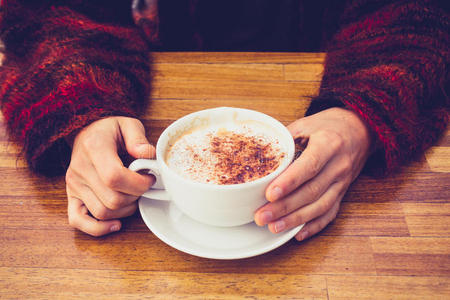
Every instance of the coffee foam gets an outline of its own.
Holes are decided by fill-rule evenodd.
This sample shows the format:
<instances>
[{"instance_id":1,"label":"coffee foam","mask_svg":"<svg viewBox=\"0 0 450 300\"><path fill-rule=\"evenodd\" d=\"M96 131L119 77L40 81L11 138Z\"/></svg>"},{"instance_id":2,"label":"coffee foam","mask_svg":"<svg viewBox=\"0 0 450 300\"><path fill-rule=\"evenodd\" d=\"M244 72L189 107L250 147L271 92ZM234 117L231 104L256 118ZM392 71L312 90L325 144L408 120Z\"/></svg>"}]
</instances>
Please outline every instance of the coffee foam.
<instances>
[{"instance_id":1,"label":"coffee foam","mask_svg":"<svg viewBox=\"0 0 450 300\"><path fill-rule=\"evenodd\" d=\"M276 133L269 127L257 121L247 122L228 122L207 126L203 126L189 130L180 136L169 146L165 159L168 166L177 173L187 179L202 183L219 184L234 184L252 181L265 176L277 168L286 155L285 151L280 144Z\"/></svg>"}]
</instances>

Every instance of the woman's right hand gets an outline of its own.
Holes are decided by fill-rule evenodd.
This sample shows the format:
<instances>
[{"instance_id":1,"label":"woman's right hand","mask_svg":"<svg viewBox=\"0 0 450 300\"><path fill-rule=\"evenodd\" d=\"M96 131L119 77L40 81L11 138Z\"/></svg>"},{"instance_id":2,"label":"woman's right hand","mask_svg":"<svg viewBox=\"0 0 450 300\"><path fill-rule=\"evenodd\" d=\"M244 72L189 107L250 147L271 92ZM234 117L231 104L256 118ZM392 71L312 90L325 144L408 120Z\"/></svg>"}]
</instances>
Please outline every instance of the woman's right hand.
<instances>
[{"instance_id":1,"label":"woman's right hand","mask_svg":"<svg viewBox=\"0 0 450 300\"><path fill-rule=\"evenodd\" d=\"M134 158L155 158L155 148L148 141L145 135L145 129L142 123L137 119L125 117L109 117L94 122L80 131L74 139L70 164L66 174L66 188L68 200L68 219L71 226L91 235L100 236L120 230L121 226L120 218L132 215L137 210L137 199L154 184L153 176L144 175L134 172L125 167L119 156L120 151L125 151Z\"/></svg>"}]
</instances>

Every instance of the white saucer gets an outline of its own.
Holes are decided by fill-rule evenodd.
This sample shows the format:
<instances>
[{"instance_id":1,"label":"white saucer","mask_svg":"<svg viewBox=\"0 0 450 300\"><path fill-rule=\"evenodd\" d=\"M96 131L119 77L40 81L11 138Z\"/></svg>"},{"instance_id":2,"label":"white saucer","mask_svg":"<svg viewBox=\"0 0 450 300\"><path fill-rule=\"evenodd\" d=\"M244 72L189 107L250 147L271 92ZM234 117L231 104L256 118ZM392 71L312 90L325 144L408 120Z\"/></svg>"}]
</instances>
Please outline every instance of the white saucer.
<instances>
[{"instance_id":1,"label":"white saucer","mask_svg":"<svg viewBox=\"0 0 450 300\"><path fill-rule=\"evenodd\" d=\"M186 216L175 206L171 202L165 201L152 200L144 197L139 198L139 206L140 212L145 223L152 232L160 239L167 244L183 252L196 256L214 259L237 259L246 258L262 254L270 251L280 246L288 241L297 234L303 225L297 227L283 233L275 234L271 233L266 227L259 227L254 222L245 225L233 227L219 227L206 225L196 221Z\"/></svg>"}]
</instances>

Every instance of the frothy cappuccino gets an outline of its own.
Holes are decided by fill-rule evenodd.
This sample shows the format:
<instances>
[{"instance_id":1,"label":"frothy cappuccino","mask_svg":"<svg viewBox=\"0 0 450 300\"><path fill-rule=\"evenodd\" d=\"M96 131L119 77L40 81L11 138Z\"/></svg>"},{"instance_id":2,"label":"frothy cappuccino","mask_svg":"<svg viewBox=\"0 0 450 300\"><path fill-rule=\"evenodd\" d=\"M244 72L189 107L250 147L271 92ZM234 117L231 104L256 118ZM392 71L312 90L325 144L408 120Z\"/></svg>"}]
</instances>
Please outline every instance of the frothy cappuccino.
<instances>
[{"instance_id":1,"label":"frothy cappuccino","mask_svg":"<svg viewBox=\"0 0 450 300\"><path fill-rule=\"evenodd\" d=\"M128 167L134 171L142 171L155 176L156 181L152 188L142 195L140 206L148 199L170 201L186 216L198 222L214 226L240 226L254 221L254 214L257 209L267 203L265 193L269 184L291 164L295 151L294 139L288 129L276 119L262 113L242 108L220 107L195 112L182 117L171 124L163 131L156 144L156 159L137 159Z\"/></svg>"},{"instance_id":2,"label":"frothy cappuccino","mask_svg":"<svg viewBox=\"0 0 450 300\"><path fill-rule=\"evenodd\" d=\"M276 137L276 134L267 129L264 125L257 122L252 122L240 124L230 122L216 125L201 127L186 132L169 145L165 158L167 166L185 178L198 182L223 185L236 184L252 181L263 177L276 170L287 154Z\"/></svg>"}]
</instances>

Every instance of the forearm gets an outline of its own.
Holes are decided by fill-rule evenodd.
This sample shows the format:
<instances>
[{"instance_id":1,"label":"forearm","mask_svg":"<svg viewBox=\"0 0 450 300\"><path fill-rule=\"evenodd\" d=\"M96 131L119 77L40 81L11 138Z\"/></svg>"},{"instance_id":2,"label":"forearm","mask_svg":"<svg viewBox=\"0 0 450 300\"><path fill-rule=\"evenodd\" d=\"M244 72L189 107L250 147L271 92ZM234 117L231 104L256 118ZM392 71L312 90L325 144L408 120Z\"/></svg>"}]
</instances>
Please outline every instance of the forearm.
<instances>
[{"instance_id":1,"label":"forearm","mask_svg":"<svg viewBox=\"0 0 450 300\"><path fill-rule=\"evenodd\" d=\"M85 5L80 1L66 1L62 4L50 6L47 1L40 2L28 1L6 1L3 7L1 23L1 37L5 44L5 59L0 70L0 75L2 83L0 93L2 111L12 135L23 144L26 157L33 169L44 173L51 170L52 173L63 171L68 161L70 152L67 148L64 138L80 128L100 118L112 115L135 116L145 103L149 90L149 65L148 48L132 21L125 18L118 18L112 10L118 8L103 1L91 1ZM44 166L51 163L50 168Z\"/></svg>"},{"instance_id":2,"label":"forearm","mask_svg":"<svg viewBox=\"0 0 450 300\"><path fill-rule=\"evenodd\" d=\"M312 102L308 115L333 106L343 106L355 111L366 123L374 134L376 150L369 160L368 166L377 168L376 172L386 173L414 158L435 141L447 126L449 102L444 87L449 85L446 70L449 59L448 15L430 6L425 9L425 4L409 3L402 0L401 4L396 3L369 7L362 4L349 8L344 19L344 25L331 44L328 52L323 79L319 95ZM362 17L356 18L358 13L367 12Z\"/></svg>"}]
</instances>

